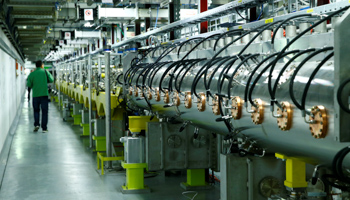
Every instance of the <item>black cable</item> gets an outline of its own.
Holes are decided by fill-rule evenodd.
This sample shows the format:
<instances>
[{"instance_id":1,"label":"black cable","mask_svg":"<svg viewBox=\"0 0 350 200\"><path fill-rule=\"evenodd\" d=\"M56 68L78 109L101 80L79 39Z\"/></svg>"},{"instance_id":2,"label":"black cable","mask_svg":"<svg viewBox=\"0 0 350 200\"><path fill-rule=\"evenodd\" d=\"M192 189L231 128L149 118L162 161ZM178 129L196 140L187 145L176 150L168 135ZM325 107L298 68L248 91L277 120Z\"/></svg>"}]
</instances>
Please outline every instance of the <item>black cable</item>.
<instances>
[{"instance_id":1,"label":"black cable","mask_svg":"<svg viewBox=\"0 0 350 200\"><path fill-rule=\"evenodd\" d=\"M274 25L278 23L280 23L280 21L275 21L277 22L270 23L263 27L258 33L253 36L254 37L250 39L250 40L237 55L239 56L243 54L243 53L250 45L258 36L260 36L261 33L269 28Z\"/></svg>"},{"instance_id":2,"label":"black cable","mask_svg":"<svg viewBox=\"0 0 350 200\"><path fill-rule=\"evenodd\" d=\"M223 59L225 60L223 61L219 64L217 66L211 73L211 77L210 75L209 80L207 86L205 86L207 91L209 91L210 94L210 88L212 80L214 77L214 76L220 67L225 63L232 59L237 59L234 57L228 57L227 59ZM206 79L206 75L204 78Z\"/></svg>"},{"instance_id":3,"label":"black cable","mask_svg":"<svg viewBox=\"0 0 350 200\"><path fill-rule=\"evenodd\" d=\"M231 96L231 85L235 76L235 75L238 71L239 68L246 62L253 57L259 56L261 54L257 53L259 54L253 54L249 56L248 56L242 61L238 65L235 69L230 78L228 84L228 88L227 95L230 100Z\"/></svg>"},{"instance_id":4,"label":"black cable","mask_svg":"<svg viewBox=\"0 0 350 200\"><path fill-rule=\"evenodd\" d=\"M257 105L253 102L252 97L252 93L257 83L260 78L265 72L266 70L272 66L273 62L272 62L268 64L259 74L255 79L252 85L249 90L248 96L249 102L250 102L252 106L257 107ZM296 52L298 50L294 50L292 51L290 51L285 53L280 57L283 57Z\"/></svg>"},{"instance_id":5,"label":"black cable","mask_svg":"<svg viewBox=\"0 0 350 200\"><path fill-rule=\"evenodd\" d=\"M256 72L260 67L261 66L270 59L278 54L279 53L276 53L272 54L267 57L260 62L254 69L251 73L247 81L245 89L244 98L244 102L248 102L247 99L248 101L247 95L248 97L248 91L252 77L254 76Z\"/></svg>"},{"instance_id":6,"label":"black cable","mask_svg":"<svg viewBox=\"0 0 350 200\"><path fill-rule=\"evenodd\" d=\"M338 103L341 108L342 109L346 112L350 114L350 109L346 106L343 104L341 96L342 94L342 92L345 86L350 82L350 78L349 78L345 80L340 84L340 85L337 91L337 99Z\"/></svg>"},{"instance_id":7,"label":"black cable","mask_svg":"<svg viewBox=\"0 0 350 200\"><path fill-rule=\"evenodd\" d=\"M214 34L210 36L209 36L205 38L204 38L193 47L181 60L184 60L193 50L197 48L200 44L209 39L218 36L216 35L221 35L219 34ZM179 57L179 52L178 55Z\"/></svg>"},{"instance_id":8,"label":"black cable","mask_svg":"<svg viewBox=\"0 0 350 200\"><path fill-rule=\"evenodd\" d=\"M332 52L328 55L320 62L312 73L304 89L303 95L302 96L301 105L304 111L305 109L305 104L308 90L310 86L312 81L319 70L330 58L334 56L334 51Z\"/></svg>"},{"instance_id":9,"label":"black cable","mask_svg":"<svg viewBox=\"0 0 350 200\"><path fill-rule=\"evenodd\" d=\"M249 19L244 18L239 12L236 6L235 10L236 12L242 19L247 20Z\"/></svg>"},{"instance_id":10,"label":"black cable","mask_svg":"<svg viewBox=\"0 0 350 200\"><path fill-rule=\"evenodd\" d=\"M301 110L303 110L302 106L299 103L296 99L294 95L293 87L294 85L294 80L297 74L304 64L310 59L320 53L331 50L334 48L332 47L326 47L322 49L320 49L312 53L301 62L295 70L292 76L291 77L289 87L289 91L291 99L296 107Z\"/></svg>"},{"instance_id":11,"label":"black cable","mask_svg":"<svg viewBox=\"0 0 350 200\"><path fill-rule=\"evenodd\" d=\"M159 83L159 90L163 92L164 92L163 87L162 89L162 84L163 80L168 73L173 67L181 65L185 65L187 61L188 62L190 61L186 60L184 61L177 61L175 65L172 65L167 68L161 77Z\"/></svg>"},{"instance_id":12,"label":"black cable","mask_svg":"<svg viewBox=\"0 0 350 200\"><path fill-rule=\"evenodd\" d=\"M183 46L187 43L194 40L204 39L206 38L200 37L196 38L192 38L185 41L181 43L177 53L177 56L179 56L180 51Z\"/></svg>"},{"instance_id":13,"label":"black cable","mask_svg":"<svg viewBox=\"0 0 350 200\"><path fill-rule=\"evenodd\" d=\"M317 49L311 48L313 49L309 49L302 51L301 51L290 59L282 68L279 73L275 82L274 85L271 96L271 99L275 99L275 96L277 88L279 81L282 76L284 72L291 63L296 59L302 55L309 52L315 51ZM278 103L276 99L275 101ZM279 52L275 53L278 54L278 53Z\"/></svg>"},{"instance_id":14,"label":"black cable","mask_svg":"<svg viewBox=\"0 0 350 200\"><path fill-rule=\"evenodd\" d=\"M154 91L152 87L153 80L155 76L162 67L168 64L175 64L170 62L169 62L167 63L162 64L164 65L160 65L156 67L155 66L152 72L151 72L149 76L150 78L148 80L148 86L151 91Z\"/></svg>"},{"instance_id":15,"label":"black cable","mask_svg":"<svg viewBox=\"0 0 350 200\"><path fill-rule=\"evenodd\" d=\"M227 74L231 68L234 64L239 58L240 57L237 56L233 57L233 60L226 64L219 75L217 85L217 89L218 93L221 93L221 91L225 78L223 78L224 74ZM243 57L242 55L241 57Z\"/></svg>"},{"instance_id":16,"label":"black cable","mask_svg":"<svg viewBox=\"0 0 350 200\"><path fill-rule=\"evenodd\" d=\"M268 25L269 24L265 24L261 26L253 29L249 31L248 31L232 41L228 44L222 48L213 56L211 60L215 59L218 55L231 45L242 38L243 37L250 33L255 31ZM196 93L195 88L197 84L200 81L196 79L198 79L203 75L202 70L204 70L204 67L196 76L194 79L191 89L191 94L195 94L195 96L199 98L198 94ZM209 66L211 65L211 61L209 61L207 65Z\"/></svg>"},{"instance_id":17,"label":"black cable","mask_svg":"<svg viewBox=\"0 0 350 200\"><path fill-rule=\"evenodd\" d=\"M271 44L274 44L274 40L277 32L280 27L287 22L291 20L296 18L303 17L311 16L313 14L301 14L299 15L293 16L288 18L284 20L277 26L273 32L273 35L271 40Z\"/></svg>"},{"instance_id":18,"label":"black cable","mask_svg":"<svg viewBox=\"0 0 350 200\"><path fill-rule=\"evenodd\" d=\"M119 80L121 76L122 78L123 74L121 72L117 77L116 79L119 84L123 85L123 83Z\"/></svg>"},{"instance_id":19,"label":"black cable","mask_svg":"<svg viewBox=\"0 0 350 200\"><path fill-rule=\"evenodd\" d=\"M212 96L209 91L210 89L208 85L210 85L207 82L207 73L211 67L220 62L221 61L223 61L220 66L220 64L219 63L218 67L215 68L213 72L212 71L212 76L216 73L216 69L217 71L219 66L220 67L223 63L232 58L228 57L219 57L221 58L216 58L215 60L211 62L211 66L207 66L204 72L204 83L205 89L208 93L209 94Z\"/></svg>"},{"instance_id":20,"label":"black cable","mask_svg":"<svg viewBox=\"0 0 350 200\"><path fill-rule=\"evenodd\" d=\"M170 80L169 78L168 87L168 91L171 91L169 92L173 91L172 86L173 80L175 79L175 75L179 68L180 70L182 65L183 67L184 65L184 67L189 64L194 63L196 63L197 59L193 59L195 60L185 60L189 63L187 63L182 60L179 61L182 62L182 63L175 68L173 72L169 74Z\"/></svg>"},{"instance_id":21,"label":"black cable","mask_svg":"<svg viewBox=\"0 0 350 200\"><path fill-rule=\"evenodd\" d=\"M277 62L283 53L296 41L305 34L309 32L309 31L317 26L323 22L330 19L332 17L346 10L350 6L347 6L335 12L320 20L311 26L300 33L295 37L281 50L277 56L277 57L273 63L273 65L272 67L274 68ZM272 101L271 104L272 105L276 102Z\"/></svg>"},{"instance_id":22,"label":"black cable","mask_svg":"<svg viewBox=\"0 0 350 200\"><path fill-rule=\"evenodd\" d=\"M342 185L337 184L339 183L332 182L328 179L337 179L335 180L340 179L336 176L331 174L325 174L321 176L321 180L326 184L333 187L346 191L349 190L349 187Z\"/></svg>"},{"instance_id":23,"label":"black cable","mask_svg":"<svg viewBox=\"0 0 350 200\"><path fill-rule=\"evenodd\" d=\"M183 74L181 77L179 84L178 85L177 83L178 77L180 76L181 72L179 72L175 79L175 88L178 93L181 94L181 87L183 80L186 75L192 68L193 67L199 62L206 60L207 59L200 59L196 62L193 62L187 69L185 67L182 69L186 69L184 73ZM177 84L178 86L177 88Z\"/></svg>"},{"instance_id":24,"label":"black cable","mask_svg":"<svg viewBox=\"0 0 350 200\"><path fill-rule=\"evenodd\" d=\"M238 33L240 34L243 30L244 29L239 29L237 30L236 28L235 30L231 30L221 34L216 40L216 42L215 42L213 51L215 52L218 41L223 37L230 34L234 33Z\"/></svg>"},{"instance_id":25,"label":"black cable","mask_svg":"<svg viewBox=\"0 0 350 200\"><path fill-rule=\"evenodd\" d=\"M350 152L350 146L348 146L344 148L337 153L333 160L332 165L333 172L339 179L340 180L346 183L350 184L350 177L346 176L345 175L343 171L343 163L344 159Z\"/></svg>"}]
</instances>

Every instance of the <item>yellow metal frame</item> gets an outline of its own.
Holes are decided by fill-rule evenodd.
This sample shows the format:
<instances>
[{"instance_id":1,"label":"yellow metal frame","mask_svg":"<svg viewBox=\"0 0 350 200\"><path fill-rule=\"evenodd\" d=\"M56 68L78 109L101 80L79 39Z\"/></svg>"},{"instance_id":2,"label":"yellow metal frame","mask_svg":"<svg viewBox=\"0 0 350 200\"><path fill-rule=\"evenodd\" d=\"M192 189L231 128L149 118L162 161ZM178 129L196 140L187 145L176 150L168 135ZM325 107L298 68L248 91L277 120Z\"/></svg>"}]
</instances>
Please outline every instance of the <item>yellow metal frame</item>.
<instances>
[{"instance_id":1,"label":"yellow metal frame","mask_svg":"<svg viewBox=\"0 0 350 200\"><path fill-rule=\"evenodd\" d=\"M124 160L124 157L123 156L111 157L106 157L106 153L97 152L97 169L100 169L101 167L101 175L104 175L104 162L107 161L113 161ZM100 164L101 162L101 166Z\"/></svg>"},{"instance_id":2,"label":"yellow metal frame","mask_svg":"<svg viewBox=\"0 0 350 200\"><path fill-rule=\"evenodd\" d=\"M72 116L74 119L73 125L80 125L82 121L82 115L72 115Z\"/></svg>"},{"instance_id":3,"label":"yellow metal frame","mask_svg":"<svg viewBox=\"0 0 350 200\"><path fill-rule=\"evenodd\" d=\"M126 168L126 184L123 186L121 187L125 190L141 190L147 188L146 184L145 186L144 183L144 169L147 168L147 163L128 163L122 162L122 166L125 170Z\"/></svg>"},{"instance_id":4,"label":"yellow metal frame","mask_svg":"<svg viewBox=\"0 0 350 200\"><path fill-rule=\"evenodd\" d=\"M300 159L292 157L289 157L282 154L276 153L275 155L276 157L286 161L286 179L283 184L287 187L292 188L305 188L307 187L306 176L306 164Z\"/></svg>"},{"instance_id":5,"label":"yellow metal frame","mask_svg":"<svg viewBox=\"0 0 350 200\"><path fill-rule=\"evenodd\" d=\"M159 121L155 116L151 121L151 117L149 116L129 116L129 130L134 133L141 132L141 130L146 130L147 121L148 122L155 122Z\"/></svg>"}]
</instances>

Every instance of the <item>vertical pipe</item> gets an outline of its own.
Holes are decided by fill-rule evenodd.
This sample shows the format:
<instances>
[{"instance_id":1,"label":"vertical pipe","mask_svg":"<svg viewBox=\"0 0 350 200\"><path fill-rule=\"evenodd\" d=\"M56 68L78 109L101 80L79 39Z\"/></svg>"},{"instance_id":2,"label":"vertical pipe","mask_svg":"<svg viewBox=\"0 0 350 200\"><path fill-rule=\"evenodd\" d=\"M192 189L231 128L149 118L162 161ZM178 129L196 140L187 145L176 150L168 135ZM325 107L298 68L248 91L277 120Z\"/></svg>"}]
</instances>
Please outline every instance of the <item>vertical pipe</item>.
<instances>
[{"instance_id":1,"label":"vertical pipe","mask_svg":"<svg viewBox=\"0 0 350 200\"><path fill-rule=\"evenodd\" d=\"M82 61L80 61L79 64L79 82L81 86L83 84L82 81L83 83L82 78L83 80L82 71L83 71L82 68Z\"/></svg>"},{"instance_id":2,"label":"vertical pipe","mask_svg":"<svg viewBox=\"0 0 350 200\"><path fill-rule=\"evenodd\" d=\"M106 149L107 157L112 157L111 137L111 105L110 79L110 53L109 51L105 51L105 84L106 92L105 90L106 98L105 116L106 124ZM110 160L108 163L108 168L110 168L112 167L112 163Z\"/></svg>"},{"instance_id":3,"label":"vertical pipe","mask_svg":"<svg viewBox=\"0 0 350 200\"><path fill-rule=\"evenodd\" d=\"M93 136L92 119L93 119L92 112L92 95L91 90L92 86L91 81L92 72L91 59L91 55L89 55L88 58L88 80L89 98L89 134L90 148L93 148ZM82 66L81 67L82 69Z\"/></svg>"},{"instance_id":4,"label":"vertical pipe","mask_svg":"<svg viewBox=\"0 0 350 200\"><path fill-rule=\"evenodd\" d=\"M102 70L101 67L102 69L101 65L102 65L101 61L101 57L98 57L98 74L101 75L102 71Z\"/></svg>"},{"instance_id":5,"label":"vertical pipe","mask_svg":"<svg viewBox=\"0 0 350 200\"><path fill-rule=\"evenodd\" d=\"M58 91L58 97L59 103L58 101L59 107L59 111L61 108L61 89L60 91L61 85L61 65L60 63L57 67L58 72L57 73L57 83L59 84Z\"/></svg>"},{"instance_id":6,"label":"vertical pipe","mask_svg":"<svg viewBox=\"0 0 350 200\"><path fill-rule=\"evenodd\" d=\"M254 193L253 191L254 187L253 170L253 164L252 159L251 161L248 157L246 160L248 169L247 172L248 170L248 200L254 200L253 195L254 197Z\"/></svg>"}]
</instances>

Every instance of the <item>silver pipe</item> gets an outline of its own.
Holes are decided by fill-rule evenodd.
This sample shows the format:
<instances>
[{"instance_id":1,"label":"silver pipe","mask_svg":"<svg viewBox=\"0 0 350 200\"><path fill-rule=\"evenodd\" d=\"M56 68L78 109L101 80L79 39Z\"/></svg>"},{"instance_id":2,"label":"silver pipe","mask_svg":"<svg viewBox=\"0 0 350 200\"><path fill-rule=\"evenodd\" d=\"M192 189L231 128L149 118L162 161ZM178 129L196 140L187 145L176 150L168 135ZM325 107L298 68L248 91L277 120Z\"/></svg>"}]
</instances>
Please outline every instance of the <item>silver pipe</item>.
<instances>
[{"instance_id":1,"label":"silver pipe","mask_svg":"<svg viewBox=\"0 0 350 200\"><path fill-rule=\"evenodd\" d=\"M251 161L248 157L246 160L248 168L248 200L253 200L254 192L253 193L254 185L253 174L254 172L252 164L252 159Z\"/></svg>"},{"instance_id":2,"label":"silver pipe","mask_svg":"<svg viewBox=\"0 0 350 200\"><path fill-rule=\"evenodd\" d=\"M91 90L92 86L91 81L92 71L91 62L92 64L91 55L89 55L88 60L88 79L89 97L89 134L90 148L93 148L93 135L92 118L93 120L92 113L92 94ZM82 64L81 67L79 68L82 68Z\"/></svg>"},{"instance_id":3,"label":"silver pipe","mask_svg":"<svg viewBox=\"0 0 350 200\"><path fill-rule=\"evenodd\" d=\"M101 71L101 65L102 65L101 61L101 57L99 57L98 60L98 73L100 76L102 72Z\"/></svg>"},{"instance_id":4,"label":"silver pipe","mask_svg":"<svg viewBox=\"0 0 350 200\"><path fill-rule=\"evenodd\" d=\"M60 68L61 70L61 65L58 65L57 68L58 72L57 79L58 83L61 84L61 77L60 79L61 75L61 71ZM59 84L58 91L58 99L59 103L58 101L59 107L59 111L61 108L61 95L60 86Z\"/></svg>"},{"instance_id":5,"label":"silver pipe","mask_svg":"<svg viewBox=\"0 0 350 200\"><path fill-rule=\"evenodd\" d=\"M106 105L105 109L106 129L106 147L107 157L112 157L111 137L111 106L110 79L110 53L111 52L105 51L105 83ZM112 168L112 162L110 161L109 160L107 164L108 168Z\"/></svg>"},{"instance_id":6,"label":"silver pipe","mask_svg":"<svg viewBox=\"0 0 350 200\"><path fill-rule=\"evenodd\" d=\"M82 73L82 64L80 61L79 66L79 83L82 84L83 84L82 81L83 78Z\"/></svg>"}]
</instances>

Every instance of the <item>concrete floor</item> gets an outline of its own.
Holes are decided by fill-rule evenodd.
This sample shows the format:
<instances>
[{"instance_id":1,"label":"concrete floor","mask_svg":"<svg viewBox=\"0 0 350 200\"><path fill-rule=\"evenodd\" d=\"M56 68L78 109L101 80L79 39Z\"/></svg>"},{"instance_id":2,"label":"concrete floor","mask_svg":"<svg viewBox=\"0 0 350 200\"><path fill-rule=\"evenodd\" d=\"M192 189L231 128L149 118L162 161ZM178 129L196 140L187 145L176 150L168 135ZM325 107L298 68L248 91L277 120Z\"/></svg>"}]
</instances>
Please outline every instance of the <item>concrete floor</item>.
<instances>
[{"instance_id":1,"label":"concrete floor","mask_svg":"<svg viewBox=\"0 0 350 200\"><path fill-rule=\"evenodd\" d=\"M145 179L145 183L152 189L152 193L139 195L132 194L122 195L119 187L125 183L125 172L108 173L107 175L101 176L96 170L96 154L92 152L88 147L89 143L88 138L81 138L82 129L77 126L72 126L70 122L63 122L61 115L56 106L52 102L49 108L49 116L48 133L42 133L41 129L36 133L33 132L33 113L31 103L25 100L19 124L16 131L16 134L13 140L2 186L0 190L0 200L7 200L96 200L94 199L103 200L109 199L118 200L178 200L190 199L181 194L185 191L178 186L182 182L186 181L186 176L165 177L163 172L156 177ZM199 191L194 200L208 200L219 199L220 193L218 184L211 190L203 191ZM188 194L190 198L194 194Z\"/></svg>"}]
</instances>

